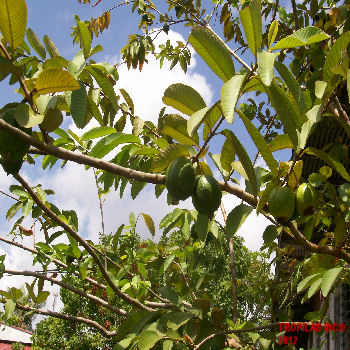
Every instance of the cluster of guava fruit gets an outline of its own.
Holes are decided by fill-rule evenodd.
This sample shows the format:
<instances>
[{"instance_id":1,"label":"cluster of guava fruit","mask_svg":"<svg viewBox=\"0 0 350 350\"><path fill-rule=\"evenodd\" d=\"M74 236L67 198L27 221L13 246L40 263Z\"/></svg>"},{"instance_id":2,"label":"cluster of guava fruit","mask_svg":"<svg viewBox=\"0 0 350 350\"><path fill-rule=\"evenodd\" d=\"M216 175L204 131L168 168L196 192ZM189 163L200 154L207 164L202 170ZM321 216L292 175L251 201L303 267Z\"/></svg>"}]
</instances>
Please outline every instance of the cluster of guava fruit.
<instances>
[{"instance_id":1,"label":"cluster of guava fruit","mask_svg":"<svg viewBox=\"0 0 350 350\"><path fill-rule=\"evenodd\" d=\"M212 215L220 206L222 195L218 181L212 175L200 175L196 176L195 168L190 160L183 156L181 156L172 161L167 170L166 177L166 187L170 195L176 200L184 200L192 196L192 201L194 206L198 212Z\"/></svg>"}]
</instances>

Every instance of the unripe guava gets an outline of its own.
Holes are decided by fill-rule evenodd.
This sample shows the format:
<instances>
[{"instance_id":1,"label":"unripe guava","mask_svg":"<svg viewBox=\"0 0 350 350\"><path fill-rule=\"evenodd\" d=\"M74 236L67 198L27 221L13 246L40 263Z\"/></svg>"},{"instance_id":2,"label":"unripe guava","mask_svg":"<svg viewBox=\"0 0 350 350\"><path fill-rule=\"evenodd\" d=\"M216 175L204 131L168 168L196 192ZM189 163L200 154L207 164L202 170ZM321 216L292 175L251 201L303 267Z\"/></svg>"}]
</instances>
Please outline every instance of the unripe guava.
<instances>
[{"instance_id":1,"label":"unripe guava","mask_svg":"<svg viewBox=\"0 0 350 350\"><path fill-rule=\"evenodd\" d=\"M175 159L170 165L167 170L166 177L166 181L165 185L170 195L176 200L184 200L190 197L193 192L194 188L195 182L196 177L194 168L190 160L182 156Z\"/></svg>"},{"instance_id":2,"label":"unripe guava","mask_svg":"<svg viewBox=\"0 0 350 350\"><path fill-rule=\"evenodd\" d=\"M296 193L296 208L298 212L301 216L308 216L312 214L314 210L316 203L316 195L315 191L312 187L312 186L306 183L303 183L297 188Z\"/></svg>"},{"instance_id":3,"label":"unripe guava","mask_svg":"<svg viewBox=\"0 0 350 350\"><path fill-rule=\"evenodd\" d=\"M286 223L292 216L295 209L295 199L293 190L286 186L284 187L275 187L269 195L268 204L270 212L274 217L283 223Z\"/></svg>"},{"instance_id":4,"label":"unripe guava","mask_svg":"<svg viewBox=\"0 0 350 350\"><path fill-rule=\"evenodd\" d=\"M193 204L197 211L201 213L212 214L219 208L221 202L222 194L219 183L213 176L209 175L202 175L197 177L194 191L192 196L192 200Z\"/></svg>"}]
</instances>

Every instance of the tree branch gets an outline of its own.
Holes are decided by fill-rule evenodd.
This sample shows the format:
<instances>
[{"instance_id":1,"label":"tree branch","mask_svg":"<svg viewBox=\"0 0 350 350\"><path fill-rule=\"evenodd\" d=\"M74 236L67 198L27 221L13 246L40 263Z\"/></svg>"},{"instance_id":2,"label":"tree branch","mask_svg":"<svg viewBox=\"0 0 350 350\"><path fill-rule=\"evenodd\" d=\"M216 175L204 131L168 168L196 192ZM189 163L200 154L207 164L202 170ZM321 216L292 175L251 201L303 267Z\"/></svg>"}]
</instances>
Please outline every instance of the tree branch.
<instances>
[{"instance_id":1,"label":"tree branch","mask_svg":"<svg viewBox=\"0 0 350 350\"><path fill-rule=\"evenodd\" d=\"M295 30L298 30L300 28L299 23L299 21L297 11L296 2L295 0L291 0L293 12L293 14L295 25Z\"/></svg>"},{"instance_id":2,"label":"tree branch","mask_svg":"<svg viewBox=\"0 0 350 350\"><path fill-rule=\"evenodd\" d=\"M106 329L96 322L92 320L85 318L61 313L47 310L39 309L22 305L17 303L16 306L18 308L25 311L32 311L36 313L37 314L54 317L57 318L86 324L95 328L106 337L111 338L109 337L113 337L117 335L117 331L110 332L106 330Z\"/></svg>"},{"instance_id":3,"label":"tree branch","mask_svg":"<svg viewBox=\"0 0 350 350\"><path fill-rule=\"evenodd\" d=\"M19 248L30 252L37 255L44 255L47 259L51 261L55 264L63 268L67 268L68 266L64 263L56 259L51 259L51 257L43 252L39 252L35 249L27 247L20 243L13 241L12 241L1 236L0 237L0 241L2 241L5 243L15 246ZM85 280L94 285L102 289L106 289L105 285L98 282L91 278L87 277ZM79 275L79 271L74 271L75 275Z\"/></svg>"},{"instance_id":4,"label":"tree branch","mask_svg":"<svg viewBox=\"0 0 350 350\"><path fill-rule=\"evenodd\" d=\"M107 271L105 269L103 264L93 249L88 242L84 240L81 236L68 225L55 215L39 198L28 183L18 174L14 177L18 180L31 196L32 198L43 211L53 220L60 226L65 230L78 242L83 246L93 259L97 265L106 281L111 287L114 292L121 298L130 304L138 308L143 309L149 311L154 311L154 310L144 305L137 300L132 298L128 295L123 292L115 285Z\"/></svg>"},{"instance_id":5,"label":"tree branch","mask_svg":"<svg viewBox=\"0 0 350 350\"><path fill-rule=\"evenodd\" d=\"M5 269L4 272L11 275L28 276L37 278L48 281L72 292L82 297L90 300L122 316L128 316L130 313L124 310L118 308L106 302L106 301L79 289L67 283L52 277L50 277L44 274L32 271L20 270L11 270Z\"/></svg>"},{"instance_id":6,"label":"tree branch","mask_svg":"<svg viewBox=\"0 0 350 350\"><path fill-rule=\"evenodd\" d=\"M76 153L50 144L46 144L37 140L18 129L10 125L0 118L0 128L19 138L29 144L31 144L37 148L64 160L69 160L77 163L87 165L99 169L107 171L113 174L120 175L129 179L156 184L165 184L165 175L147 173L119 166L105 161L81 154ZM350 263L350 254L345 253L345 251L331 247L323 246L319 246L310 242L304 237L302 245L307 249L311 248L311 251L339 257ZM219 180L221 190L225 191L234 195L255 208L257 205L257 201L254 196L236 186ZM55 220L62 227L67 227L73 232L73 236L77 235L80 243L81 238L78 234L62 221L42 203L35 193L31 190L33 194L41 204L50 214L49 216ZM266 204L262 210L269 212L268 206ZM303 237L303 235L295 228L298 233L296 237ZM85 240L83 240L85 245L89 246L89 253L91 248ZM114 285L106 272L108 280ZM95 253L93 259L98 259ZM115 285L113 288L117 288Z\"/></svg>"}]
</instances>

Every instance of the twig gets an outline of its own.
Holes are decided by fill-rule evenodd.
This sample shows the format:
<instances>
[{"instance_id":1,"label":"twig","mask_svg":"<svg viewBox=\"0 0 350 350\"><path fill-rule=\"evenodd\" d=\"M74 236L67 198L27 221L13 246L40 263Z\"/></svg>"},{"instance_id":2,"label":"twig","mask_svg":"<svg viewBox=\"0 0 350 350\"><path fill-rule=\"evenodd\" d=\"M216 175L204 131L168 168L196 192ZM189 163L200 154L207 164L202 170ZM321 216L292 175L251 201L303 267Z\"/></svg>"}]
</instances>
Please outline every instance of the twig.
<instances>
[{"instance_id":1,"label":"twig","mask_svg":"<svg viewBox=\"0 0 350 350\"><path fill-rule=\"evenodd\" d=\"M24 202L19 199L1 190L0 189L0 193L1 193L6 196L17 201L18 202Z\"/></svg>"},{"instance_id":2,"label":"twig","mask_svg":"<svg viewBox=\"0 0 350 350\"><path fill-rule=\"evenodd\" d=\"M48 281L72 292L82 297L90 300L122 316L127 316L130 314L126 311L118 308L110 304L104 300L97 297L79 289L67 283L52 277L50 277L45 274L40 273L32 271L20 270L13 270L5 269L4 272L11 275L24 276L29 276L37 278Z\"/></svg>"},{"instance_id":3,"label":"twig","mask_svg":"<svg viewBox=\"0 0 350 350\"><path fill-rule=\"evenodd\" d=\"M16 305L17 309L18 308L25 311L32 311L36 313L37 314L45 315L46 316L50 316L61 319L86 324L95 328L106 337L111 338L109 337L113 337L117 335L117 331L110 332L103 327L101 325L94 321L86 318L75 316L70 315L52 311L34 308L32 307L22 305L18 303Z\"/></svg>"},{"instance_id":4,"label":"twig","mask_svg":"<svg viewBox=\"0 0 350 350\"><path fill-rule=\"evenodd\" d=\"M98 182L96 171L97 170L93 169L98 195L100 211L101 219L102 232L102 236L104 248L104 258L105 268L107 271L106 247L106 243L105 230L104 224L103 205L101 195L101 191Z\"/></svg>"},{"instance_id":5,"label":"twig","mask_svg":"<svg viewBox=\"0 0 350 350\"><path fill-rule=\"evenodd\" d=\"M272 22L274 21L276 17L277 11L279 4L279 0L276 0L276 1L273 14L272 18Z\"/></svg>"},{"instance_id":6,"label":"twig","mask_svg":"<svg viewBox=\"0 0 350 350\"><path fill-rule=\"evenodd\" d=\"M299 25L299 21L297 11L296 2L295 0L291 0L293 12L293 14L295 25L295 30L298 30L300 28Z\"/></svg>"},{"instance_id":7,"label":"twig","mask_svg":"<svg viewBox=\"0 0 350 350\"><path fill-rule=\"evenodd\" d=\"M205 141L203 145L199 150L197 154L193 157L193 162L197 161L198 160L200 155L205 149L205 148L211 139L215 134L217 130L220 127L221 123L226 119L224 118L226 117L222 116L217 124L214 129L210 132Z\"/></svg>"},{"instance_id":8,"label":"twig","mask_svg":"<svg viewBox=\"0 0 350 350\"><path fill-rule=\"evenodd\" d=\"M48 255L42 252L40 252L35 249L25 246L22 244L14 241L8 240L8 239L1 236L0 237L0 241L2 241L5 243L15 246L19 248L30 252L36 255L44 255L47 259L51 261L58 266L62 267L63 268L67 268L68 266L64 263L56 259L50 259L52 258ZM102 289L106 289L105 285L98 282L91 278L87 277L85 280L94 285ZM78 271L74 271L75 274L78 275Z\"/></svg>"},{"instance_id":9,"label":"twig","mask_svg":"<svg viewBox=\"0 0 350 350\"><path fill-rule=\"evenodd\" d=\"M93 259L97 265L106 281L117 295L124 300L135 307L149 311L154 311L153 309L149 308L141 303L137 300L132 298L128 295L120 290L115 284L112 280L108 272L104 267L103 264L90 245L87 241L83 238L67 224L55 215L39 198L28 183L18 174L14 177L18 180L31 196L32 198L43 211L53 220L60 226L65 230L78 242L83 246Z\"/></svg>"},{"instance_id":10,"label":"twig","mask_svg":"<svg viewBox=\"0 0 350 350\"><path fill-rule=\"evenodd\" d=\"M265 133L263 137L264 139L265 140L268 134L268 133L272 126L275 118L276 117L276 113L275 115L271 116ZM254 165L260 152L258 151L255 156L253 163L253 165Z\"/></svg>"}]
</instances>

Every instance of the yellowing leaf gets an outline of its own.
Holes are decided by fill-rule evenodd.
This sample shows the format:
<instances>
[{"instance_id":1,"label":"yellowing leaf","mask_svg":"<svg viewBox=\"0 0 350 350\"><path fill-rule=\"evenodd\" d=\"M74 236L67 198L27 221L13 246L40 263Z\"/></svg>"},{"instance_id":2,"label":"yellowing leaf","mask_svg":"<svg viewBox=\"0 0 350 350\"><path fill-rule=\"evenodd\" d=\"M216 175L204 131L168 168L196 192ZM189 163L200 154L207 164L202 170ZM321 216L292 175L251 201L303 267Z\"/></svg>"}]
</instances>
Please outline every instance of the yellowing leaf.
<instances>
[{"instance_id":1,"label":"yellowing leaf","mask_svg":"<svg viewBox=\"0 0 350 350\"><path fill-rule=\"evenodd\" d=\"M255 57L257 54L257 50L261 47L262 37L262 18L261 14L260 1L252 0L249 6L240 11L239 15L240 15L241 22L244 29L245 34L248 45L249 48Z\"/></svg>"},{"instance_id":2,"label":"yellowing leaf","mask_svg":"<svg viewBox=\"0 0 350 350\"><path fill-rule=\"evenodd\" d=\"M20 126L24 127L25 128L30 128L42 123L43 119L44 119L44 115L38 114L34 114L34 113L30 106L26 104L20 104L16 107L15 116L16 120Z\"/></svg>"},{"instance_id":3,"label":"yellowing leaf","mask_svg":"<svg viewBox=\"0 0 350 350\"><path fill-rule=\"evenodd\" d=\"M275 20L271 23L268 34L268 46L269 48L274 41L278 32L278 22L279 21Z\"/></svg>"},{"instance_id":4,"label":"yellowing leaf","mask_svg":"<svg viewBox=\"0 0 350 350\"><path fill-rule=\"evenodd\" d=\"M277 42L275 46L270 49L272 50L292 48L309 45L328 39L329 39L329 35L325 33L325 32L318 28L313 26L309 26L301 29L286 37Z\"/></svg>"},{"instance_id":5,"label":"yellowing leaf","mask_svg":"<svg viewBox=\"0 0 350 350\"><path fill-rule=\"evenodd\" d=\"M49 69L43 71L36 80L36 88L38 94L45 94L66 91L70 91L80 89L79 83L69 72L59 69Z\"/></svg>"},{"instance_id":6,"label":"yellowing leaf","mask_svg":"<svg viewBox=\"0 0 350 350\"><path fill-rule=\"evenodd\" d=\"M24 38L25 34L27 19L27 9L26 4L24 0L0 0L0 30L5 40L8 42L12 49L17 48L22 42Z\"/></svg>"},{"instance_id":7,"label":"yellowing leaf","mask_svg":"<svg viewBox=\"0 0 350 350\"><path fill-rule=\"evenodd\" d=\"M153 237L155 234L155 227L152 217L150 215L143 213L142 214L142 215L146 224L147 227L152 235Z\"/></svg>"}]
</instances>

